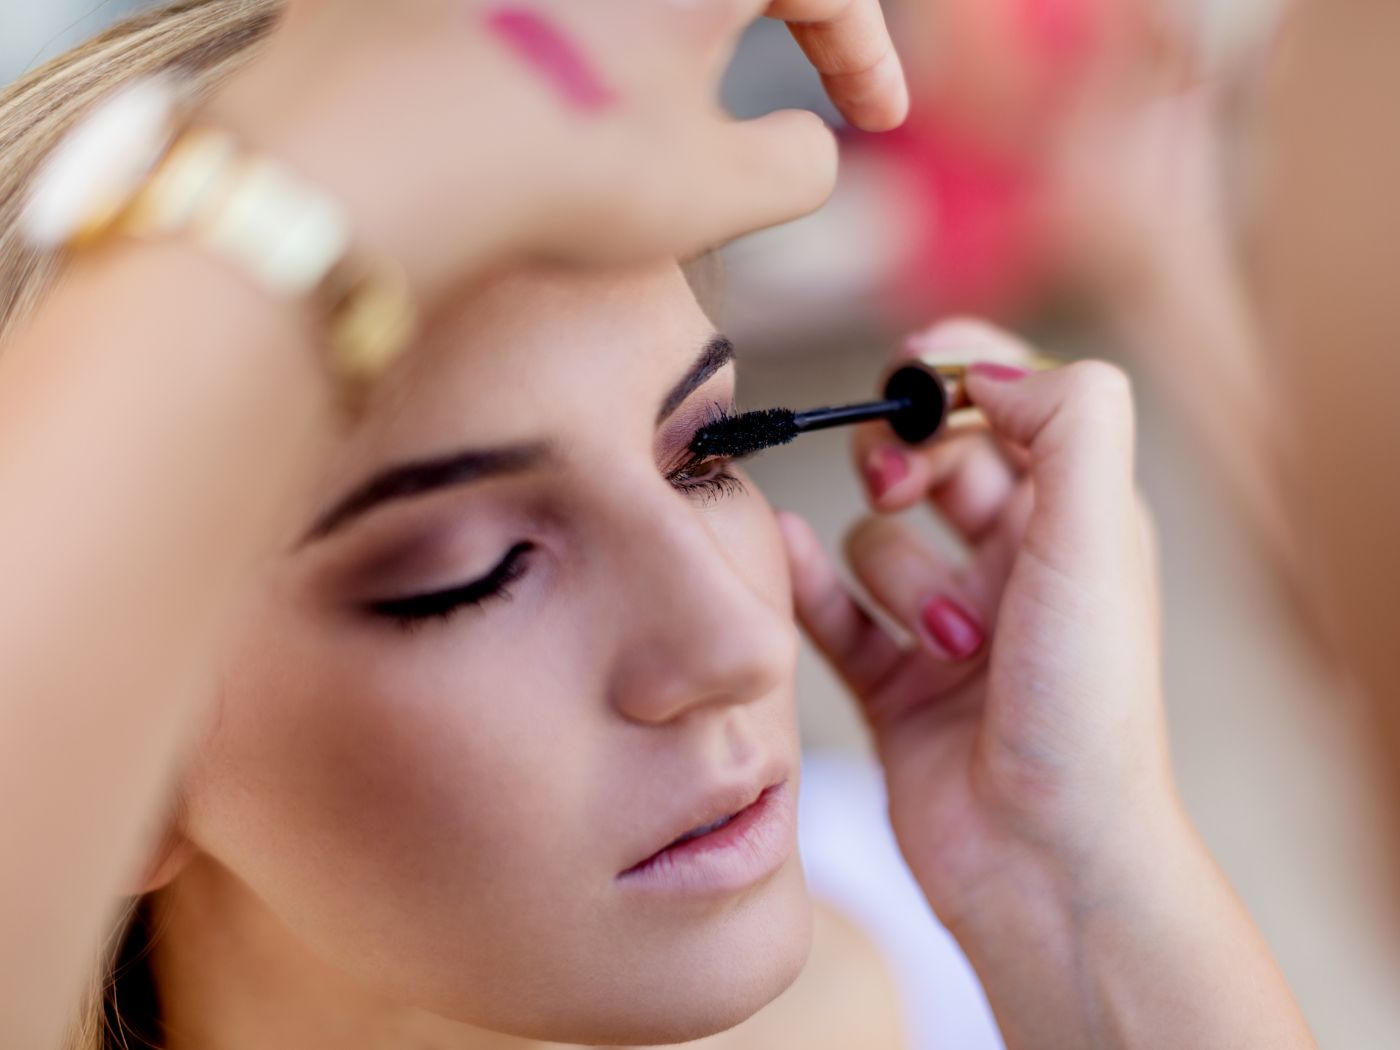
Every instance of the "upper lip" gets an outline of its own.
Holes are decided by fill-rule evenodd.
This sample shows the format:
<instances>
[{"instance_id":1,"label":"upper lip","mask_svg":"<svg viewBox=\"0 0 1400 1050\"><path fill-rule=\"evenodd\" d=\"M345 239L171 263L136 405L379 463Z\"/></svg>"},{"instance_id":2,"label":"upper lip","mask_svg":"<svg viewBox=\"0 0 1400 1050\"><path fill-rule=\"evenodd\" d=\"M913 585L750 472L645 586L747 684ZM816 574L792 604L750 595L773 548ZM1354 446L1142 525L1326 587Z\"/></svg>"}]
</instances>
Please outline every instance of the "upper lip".
<instances>
[{"instance_id":1,"label":"upper lip","mask_svg":"<svg viewBox=\"0 0 1400 1050\"><path fill-rule=\"evenodd\" d=\"M775 763L741 780L712 784L691 796L662 826L662 830L649 838L652 844L649 850L624 870L628 871L641 866L691 832L725 818L734 816L755 803L765 791L783 782L786 778L786 771Z\"/></svg>"}]
</instances>

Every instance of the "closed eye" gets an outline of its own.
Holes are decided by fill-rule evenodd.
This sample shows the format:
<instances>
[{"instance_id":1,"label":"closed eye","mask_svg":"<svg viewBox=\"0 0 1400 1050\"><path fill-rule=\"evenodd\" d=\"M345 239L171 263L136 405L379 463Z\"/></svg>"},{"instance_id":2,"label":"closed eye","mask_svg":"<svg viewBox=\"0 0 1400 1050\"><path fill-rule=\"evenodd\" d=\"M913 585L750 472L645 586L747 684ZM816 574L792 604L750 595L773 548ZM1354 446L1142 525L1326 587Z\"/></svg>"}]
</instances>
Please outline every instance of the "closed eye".
<instances>
[{"instance_id":1,"label":"closed eye","mask_svg":"<svg viewBox=\"0 0 1400 1050\"><path fill-rule=\"evenodd\" d=\"M431 592L399 598L372 601L365 606L368 612L405 628L412 628L433 620L445 621L461 609L481 606L493 600L509 598L511 585L522 579L528 570L529 556L536 546L531 542L523 541L514 545L487 574L469 582ZM724 457L709 457L687 452L687 458L666 475L666 480L681 493L710 501L740 494L747 490L744 481L729 470L734 460ZM716 418L709 418L704 425L714 423Z\"/></svg>"},{"instance_id":2,"label":"closed eye","mask_svg":"<svg viewBox=\"0 0 1400 1050\"><path fill-rule=\"evenodd\" d=\"M509 587L525 574L534 543L522 542L512 547L491 571L478 579L443 590L402 598L370 602L366 608L373 614L396 622L402 626L410 627L432 619L446 619L462 608L482 605L493 599L509 597Z\"/></svg>"}]
</instances>

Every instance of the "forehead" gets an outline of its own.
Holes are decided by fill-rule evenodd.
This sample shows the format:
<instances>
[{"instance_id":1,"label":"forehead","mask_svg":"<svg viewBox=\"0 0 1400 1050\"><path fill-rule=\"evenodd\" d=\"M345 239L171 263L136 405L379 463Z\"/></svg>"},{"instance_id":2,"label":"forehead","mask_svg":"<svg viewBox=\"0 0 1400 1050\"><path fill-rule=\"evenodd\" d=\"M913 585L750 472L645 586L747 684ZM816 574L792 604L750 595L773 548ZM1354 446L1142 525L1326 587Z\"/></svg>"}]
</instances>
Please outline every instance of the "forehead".
<instances>
[{"instance_id":1,"label":"forehead","mask_svg":"<svg viewBox=\"0 0 1400 1050\"><path fill-rule=\"evenodd\" d=\"M466 408L487 421L521 409L519 402L553 394L568 402L635 383L645 389L691 360L712 330L677 265L669 262L643 268L597 272L541 268L511 272L455 303L434 322L398 378L396 396L365 420L368 427L382 426L396 414L417 417L439 406L455 418Z\"/></svg>"},{"instance_id":2,"label":"forehead","mask_svg":"<svg viewBox=\"0 0 1400 1050\"><path fill-rule=\"evenodd\" d=\"M664 392L679 378L714 332L678 265L670 261L645 267L600 271L540 267L513 271L460 298L439 314L334 453L327 484L332 486L367 468L393 459L464 446L487 446L563 436L606 417L611 427L651 426Z\"/></svg>"}]
</instances>

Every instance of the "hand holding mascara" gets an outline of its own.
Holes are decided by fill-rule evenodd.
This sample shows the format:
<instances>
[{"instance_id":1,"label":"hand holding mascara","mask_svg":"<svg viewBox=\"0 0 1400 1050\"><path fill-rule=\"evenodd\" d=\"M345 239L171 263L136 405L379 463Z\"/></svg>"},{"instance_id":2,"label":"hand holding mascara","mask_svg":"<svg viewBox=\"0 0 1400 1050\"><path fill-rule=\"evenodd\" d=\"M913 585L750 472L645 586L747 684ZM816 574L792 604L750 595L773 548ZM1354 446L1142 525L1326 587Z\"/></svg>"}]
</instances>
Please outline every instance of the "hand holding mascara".
<instances>
[{"instance_id":1,"label":"hand holding mascara","mask_svg":"<svg viewBox=\"0 0 1400 1050\"><path fill-rule=\"evenodd\" d=\"M906 453L914 468L895 498L882 500L845 536L846 573L837 568L813 529L792 513L780 514L798 616L815 647L856 697L884 771L890 820L909 868L937 914L951 916L970 957L974 956L1009 1045L1042 1045L1048 1016L1070 1046L1097 1023L1105 1000L1082 997L1085 968L1127 1002L1121 990L1135 985L1137 1003L1166 1004L1132 1012L1126 1046L1174 1030L1184 1001L1230 1041L1282 1046L1313 1047L1284 980L1180 804L1172 775L1163 714L1154 548L1133 478L1134 427L1130 385L1121 371L1088 361L1039 375L1021 344L984 326L944 325L934 334L941 346L981 357L964 382L987 427L983 432ZM935 540L897 512L924 504L949 532ZM1026 952L1026 929L1044 931L1048 951ZM1199 930L1210 929L1220 952L1202 954ZM1242 1015L1238 1003L1256 994L1269 1006ZM1083 900L1109 903L1084 915Z\"/></svg>"},{"instance_id":2,"label":"hand holding mascara","mask_svg":"<svg viewBox=\"0 0 1400 1050\"><path fill-rule=\"evenodd\" d=\"M740 458L791 442L804 433L884 419L900 440L913 447L935 439L952 413L971 406L964 389L967 365L915 361L896 368L886 381L881 400L836 407L819 408L801 412L780 408L754 411L723 420L702 429L691 444L691 452L703 456ZM1040 370L1056 366L1050 358L1038 358L1032 366Z\"/></svg>"}]
</instances>

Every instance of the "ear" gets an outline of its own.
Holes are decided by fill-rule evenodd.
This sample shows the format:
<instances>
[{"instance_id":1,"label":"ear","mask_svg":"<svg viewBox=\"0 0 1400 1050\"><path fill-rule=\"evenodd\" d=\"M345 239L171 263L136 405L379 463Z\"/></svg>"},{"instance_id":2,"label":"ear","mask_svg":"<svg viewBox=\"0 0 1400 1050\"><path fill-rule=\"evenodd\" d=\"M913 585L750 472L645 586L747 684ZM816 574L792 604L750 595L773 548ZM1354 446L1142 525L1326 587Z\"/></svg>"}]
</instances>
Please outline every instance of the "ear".
<instances>
[{"instance_id":1,"label":"ear","mask_svg":"<svg viewBox=\"0 0 1400 1050\"><path fill-rule=\"evenodd\" d=\"M184 834L176 821L170 821L152 853L144 874L135 887L133 895L138 896L153 892L169 884L197 855L197 848Z\"/></svg>"}]
</instances>

